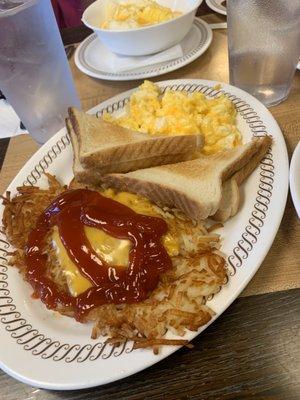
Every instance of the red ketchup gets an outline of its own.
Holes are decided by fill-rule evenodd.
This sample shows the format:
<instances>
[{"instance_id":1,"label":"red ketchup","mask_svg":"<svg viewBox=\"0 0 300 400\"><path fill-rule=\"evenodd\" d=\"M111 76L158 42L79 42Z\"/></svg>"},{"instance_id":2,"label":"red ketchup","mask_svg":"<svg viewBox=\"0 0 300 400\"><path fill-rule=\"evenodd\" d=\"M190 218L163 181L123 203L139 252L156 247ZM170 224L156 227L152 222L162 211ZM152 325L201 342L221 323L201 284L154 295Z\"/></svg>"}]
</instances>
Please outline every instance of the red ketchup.
<instances>
[{"instance_id":1,"label":"red ketchup","mask_svg":"<svg viewBox=\"0 0 300 400\"><path fill-rule=\"evenodd\" d=\"M158 284L159 274L171 268L171 260L161 241L162 236L167 232L168 228L166 222L160 218L141 215L136 213L128 207L104 196L95 191L83 189L65 191L54 200L38 219L35 229L30 233L25 251L26 263L26 278L33 287L35 296L41 299L48 308L56 309L58 305L73 308L76 320L82 320L87 313L97 306L110 303L118 304L125 303L135 303L145 300ZM78 268L81 274L89 280L94 285L83 293L75 297L61 290L46 274L46 266L47 256L44 251L48 233L53 226L57 226L62 241L70 258ZM118 239L125 239L130 241L132 245L129 254L129 263L127 268L108 265L92 248L85 234L84 225L103 230L106 233Z\"/></svg>"}]
</instances>

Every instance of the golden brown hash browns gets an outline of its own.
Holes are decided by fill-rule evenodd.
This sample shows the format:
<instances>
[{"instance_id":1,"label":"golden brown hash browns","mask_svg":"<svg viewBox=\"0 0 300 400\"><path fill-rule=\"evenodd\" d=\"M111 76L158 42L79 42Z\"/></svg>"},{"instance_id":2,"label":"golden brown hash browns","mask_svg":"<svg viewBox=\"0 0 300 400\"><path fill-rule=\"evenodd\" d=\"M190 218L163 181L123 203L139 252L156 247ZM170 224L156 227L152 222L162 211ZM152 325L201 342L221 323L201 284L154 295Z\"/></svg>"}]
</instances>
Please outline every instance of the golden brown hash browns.
<instances>
[{"instance_id":1,"label":"golden brown hash browns","mask_svg":"<svg viewBox=\"0 0 300 400\"><path fill-rule=\"evenodd\" d=\"M220 246L220 237L201 223L196 224L171 210L157 208L158 212L166 221L170 230L179 236L180 250L177 256L172 257L173 268L160 276L160 280L157 287L144 302L133 304L107 304L94 309L88 314L86 322L90 321L94 323L91 337L96 338L101 335L108 336L110 342L119 343L129 339L133 340L135 348L150 347L157 351L159 345L165 344L174 345L187 344L187 340L166 340L165 333L170 332L180 336L184 335L187 329L194 331L208 322L214 313L209 307L205 305L207 297L217 293L226 280L225 260L219 250ZM3 218L4 231L9 241L15 249L11 254L10 264L16 266L24 276L25 267L24 250L29 233L33 229L40 214L66 187L61 185L53 176L48 175L49 188L45 190L35 187L22 186L18 188L18 194L12 198L9 192L3 200L5 207ZM51 247L50 235L46 251L48 255L47 271L53 280L64 290L68 290L64 274L57 261L56 254ZM60 309L56 310L63 314L72 316L72 310ZM72 182L71 187L79 187L76 183Z\"/></svg>"}]
</instances>

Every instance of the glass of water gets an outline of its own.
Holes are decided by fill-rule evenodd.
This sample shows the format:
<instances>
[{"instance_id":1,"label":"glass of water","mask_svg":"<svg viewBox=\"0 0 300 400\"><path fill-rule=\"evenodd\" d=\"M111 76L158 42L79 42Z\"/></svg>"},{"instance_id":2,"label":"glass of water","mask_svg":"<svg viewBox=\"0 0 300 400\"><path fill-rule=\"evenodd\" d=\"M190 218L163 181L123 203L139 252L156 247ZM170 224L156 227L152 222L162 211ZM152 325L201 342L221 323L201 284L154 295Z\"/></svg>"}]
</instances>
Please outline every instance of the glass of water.
<instances>
[{"instance_id":1,"label":"glass of water","mask_svg":"<svg viewBox=\"0 0 300 400\"><path fill-rule=\"evenodd\" d=\"M40 144L45 142L60 129L64 126L64 121L69 106L80 107L80 102L76 93L71 73L53 11L50 0L0 0L0 89L4 94L33 138Z\"/></svg>"},{"instance_id":2,"label":"glass of water","mask_svg":"<svg viewBox=\"0 0 300 400\"><path fill-rule=\"evenodd\" d=\"M250 93L267 106L273 106L286 99L290 90L300 53L300 0L227 0L227 7L228 36L230 83Z\"/></svg>"}]
</instances>

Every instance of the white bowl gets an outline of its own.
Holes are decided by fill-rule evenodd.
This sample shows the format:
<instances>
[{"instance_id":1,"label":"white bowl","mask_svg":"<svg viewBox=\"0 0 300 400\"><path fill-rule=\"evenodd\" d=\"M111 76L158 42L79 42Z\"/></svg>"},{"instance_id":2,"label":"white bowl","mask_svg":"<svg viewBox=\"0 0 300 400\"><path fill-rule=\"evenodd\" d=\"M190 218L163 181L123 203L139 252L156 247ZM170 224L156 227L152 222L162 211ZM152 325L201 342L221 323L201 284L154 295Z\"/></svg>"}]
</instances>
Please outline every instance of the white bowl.
<instances>
[{"instance_id":1,"label":"white bowl","mask_svg":"<svg viewBox=\"0 0 300 400\"><path fill-rule=\"evenodd\" d=\"M156 53L166 49L180 42L190 30L196 13L197 9L203 0L156 0L160 5L168 7L175 11L181 11L181 15L169 21L140 28L124 30L107 30L99 28L105 19L106 3L111 0L98 0L87 8L83 14L82 19L83 23L94 31L102 42L113 52L121 55L132 56L141 56Z\"/></svg>"}]
</instances>

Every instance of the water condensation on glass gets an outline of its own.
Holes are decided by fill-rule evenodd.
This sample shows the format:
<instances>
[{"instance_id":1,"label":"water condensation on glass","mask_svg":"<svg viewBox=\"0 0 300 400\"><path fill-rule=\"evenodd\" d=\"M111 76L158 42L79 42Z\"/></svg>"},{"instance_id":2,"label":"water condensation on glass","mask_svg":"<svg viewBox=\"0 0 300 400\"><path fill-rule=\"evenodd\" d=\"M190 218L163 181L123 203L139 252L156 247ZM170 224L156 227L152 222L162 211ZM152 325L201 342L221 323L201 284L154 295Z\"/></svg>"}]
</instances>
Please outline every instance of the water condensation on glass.
<instances>
[{"instance_id":1,"label":"water condensation on glass","mask_svg":"<svg viewBox=\"0 0 300 400\"><path fill-rule=\"evenodd\" d=\"M24 7L16 8L17 12L13 12L0 19L0 87L3 92L32 136L40 143L44 142L60 129L64 124L68 106L80 106L73 83L72 77L51 6L50 0L23 0Z\"/></svg>"},{"instance_id":2,"label":"water condensation on glass","mask_svg":"<svg viewBox=\"0 0 300 400\"><path fill-rule=\"evenodd\" d=\"M300 0L228 0L227 4L228 24L228 34L230 69L230 83L247 91L267 105L273 105L287 97L299 57L300 51Z\"/></svg>"},{"instance_id":3,"label":"water condensation on glass","mask_svg":"<svg viewBox=\"0 0 300 400\"><path fill-rule=\"evenodd\" d=\"M39 0L0 0L0 17L5 16L9 13L9 15L13 15L15 13L20 11L20 10L25 8L38 1Z\"/></svg>"}]
</instances>

